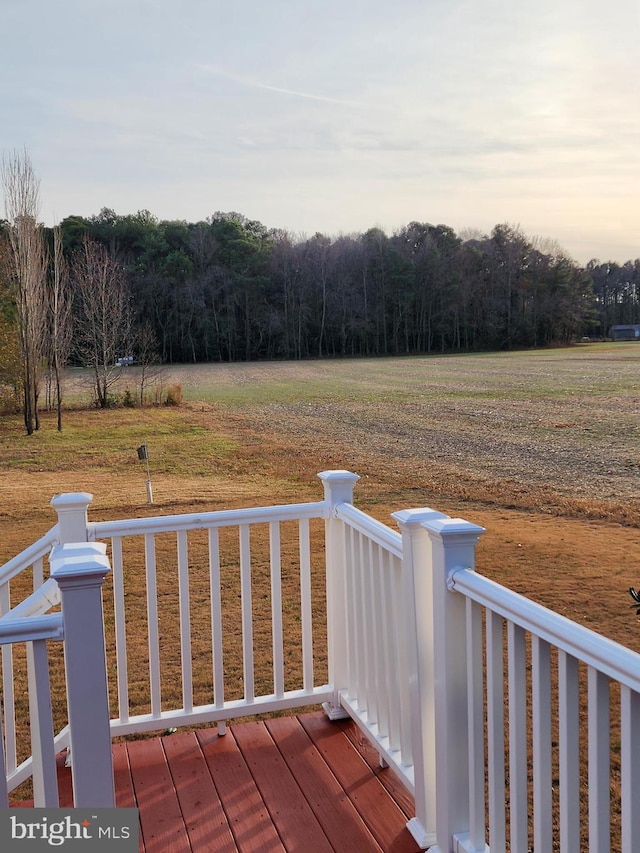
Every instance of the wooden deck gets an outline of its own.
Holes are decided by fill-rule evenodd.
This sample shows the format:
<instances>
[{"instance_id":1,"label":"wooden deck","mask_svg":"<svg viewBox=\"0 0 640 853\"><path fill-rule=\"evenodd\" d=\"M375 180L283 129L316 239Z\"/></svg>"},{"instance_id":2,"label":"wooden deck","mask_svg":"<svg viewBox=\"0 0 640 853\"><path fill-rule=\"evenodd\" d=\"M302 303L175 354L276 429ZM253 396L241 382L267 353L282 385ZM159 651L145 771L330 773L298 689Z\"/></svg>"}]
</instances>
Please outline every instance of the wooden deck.
<instances>
[{"instance_id":1,"label":"wooden deck","mask_svg":"<svg viewBox=\"0 0 640 853\"><path fill-rule=\"evenodd\" d=\"M114 744L114 764L117 806L140 808L140 853L268 853L298 851L302 853L352 852L415 853L419 848L404 825L413 814L413 800L391 770L378 767L378 756L351 721L331 722L320 712L241 723L228 727L226 736L218 736L216 727ZM60 805L71 806L71 779L61 760L59 769Z\"/></svg>"}]
</instances>

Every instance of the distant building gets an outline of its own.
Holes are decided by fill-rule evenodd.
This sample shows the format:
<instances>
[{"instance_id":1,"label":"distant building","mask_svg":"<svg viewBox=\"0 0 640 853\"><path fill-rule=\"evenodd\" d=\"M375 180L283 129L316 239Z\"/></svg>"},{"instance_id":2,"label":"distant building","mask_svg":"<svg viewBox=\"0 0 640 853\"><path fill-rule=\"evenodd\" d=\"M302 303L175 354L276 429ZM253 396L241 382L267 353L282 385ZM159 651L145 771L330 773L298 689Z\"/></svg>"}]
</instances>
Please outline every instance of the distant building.
<instances>
[{"instance_id":1,"label":"distant building","mask_svg":"<svg viewBox=\"0 0 640 853\"><path fill-rule=\"evenodd\" d=\"M609 332L609 337L613 340L636 340L640 341L640 325L615 325L610 327Z\"/></svg>"}]
</instances>

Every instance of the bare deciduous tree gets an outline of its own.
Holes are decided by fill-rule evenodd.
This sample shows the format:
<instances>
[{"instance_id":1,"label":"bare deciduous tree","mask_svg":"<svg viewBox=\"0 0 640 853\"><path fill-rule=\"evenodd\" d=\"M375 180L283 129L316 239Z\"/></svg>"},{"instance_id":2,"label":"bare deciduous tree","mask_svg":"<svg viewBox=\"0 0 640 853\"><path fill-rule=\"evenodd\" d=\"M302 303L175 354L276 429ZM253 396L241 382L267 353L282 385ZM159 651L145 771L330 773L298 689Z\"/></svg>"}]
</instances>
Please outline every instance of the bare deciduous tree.
<instances>
[{"instance_id":1,"label":"bare deciduous tree","mask_svg":"<svg viewBox=\"0 0 640 853\"><path fill-rule=\"evenodd\" d=\"M0 411L18 411L21 395L22 363L17 325L13 318L13 313L3 286L3 272L6 255L0 244Z\"/></svg>"},{"instance_id":2,"label":"bare deciduous tree","mask_svg":"<svg viewBox=\"0 0 640 853\"><path fill-rule=\"evenodd\" d=\"M64 257L60 227L56 226L54 230L54 242L52 280L49 295L50 341L49 361L55 383L56 392L57 424L58 431L62 431L62 395L61 372L67 363L70 352L72 337L72 315L71 311L72 303L69 285L68 267Z\"/></svg>"},{"instance_id":3,"label":"bare deciduous tree","mask_svg":"<svg viewBox=\"0 0 640 853\"><path fill-rule=\"evenodd\" d=\"M46 249L42 226L38 224L39 202L39 180L35 174L28 154L24 150L3 158L0 170L0 175L5 197L5 211L8 224L6 230L10 249L9 258L17 315L22 364L23 413L26 430L29 435L39 428L38 404L42 349L46 328Z\"/></svg>"},{"instance_id":4,"label":"bare deciduous tree","mask_svg":"<svg viewBox=\"0 0 640 853\"><path fill-rule=\"evenodd\" d=\"M131 343L131 315L128 293L124 271L113 255L102 245L85 237L82 246L73 259L71 272L77 303L77 337L78 351L86 366L92 368L94 393L99 408L106 408L109 404L109 390L120 374L121 368L118 364L118 359L129 354Z\"/></svg>"}]
</instances>

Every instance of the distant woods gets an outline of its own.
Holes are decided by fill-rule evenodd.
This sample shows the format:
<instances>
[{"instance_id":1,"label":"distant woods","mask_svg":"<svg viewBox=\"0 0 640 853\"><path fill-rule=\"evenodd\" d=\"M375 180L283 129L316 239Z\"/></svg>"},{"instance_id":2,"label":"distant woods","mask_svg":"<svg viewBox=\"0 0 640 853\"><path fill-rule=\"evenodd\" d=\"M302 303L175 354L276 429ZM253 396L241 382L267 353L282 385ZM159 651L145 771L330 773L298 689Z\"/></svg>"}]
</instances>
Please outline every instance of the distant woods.
<instances>
[{"instance_id":1,"label":"distant woods","mask_svg":"<svg viewBox=\"0 0 640 853\"><path fill-rule=\"evenodd\" d=\"M389 236L377 227L359 235L296 237L284 231L270 229L237 213L216 213L204 222L159 221L146 211L122 217L105 208L92 218L69 217L60 223L65 256L71 260L88 238L103 246L120 265L128 285L134 325L153 330L163 362L222 361L493 350L565 344L583 335L604 336L612 323L640 322L640 259L623 265L593 262L582 268L555 246L545 247L508 225L496 225L491 234L462 239L448 226L413 222Z\"/></svg>"},{"instance_id":2,"label":"distant woods","mask_svg":"<svg viewBox=\"0 0 640 853\"><path fill-rule=\"evenodd\" d=\"M93 217L69 216L59 224L60 254L52 230L41 228L49 269L47 289L69 281L71 338L64 319L65 343L57 349L23 349L30 360L48 358L59 367L60 359L94 368L97 402L106 405L110 371L118 357L133 355L137 361L166 363L393 355L496 350L566 344L583 336L604 337L613 323L640 323L640 259L622 265L592 261L583 269L555 245L532 239L509 225L496 225L491 234L458 235L448 226L413 222L390 235L375 227L361 234L297 236L265 226L236 213L217 213L201 222L159 221L146 210L124 217L106 208ZM17 273L5 261L0 276L0 333L16 324L18 338L6 338L7 360L12 362L27 321L20 320L22 293L15 285ZM11 241L21 218L0 223L0 260L12 256ZM50 331L58 321L49 306L39 324ZM34 252L33 267L40 276L42 257Z\"/></svg>"}]
</instances>

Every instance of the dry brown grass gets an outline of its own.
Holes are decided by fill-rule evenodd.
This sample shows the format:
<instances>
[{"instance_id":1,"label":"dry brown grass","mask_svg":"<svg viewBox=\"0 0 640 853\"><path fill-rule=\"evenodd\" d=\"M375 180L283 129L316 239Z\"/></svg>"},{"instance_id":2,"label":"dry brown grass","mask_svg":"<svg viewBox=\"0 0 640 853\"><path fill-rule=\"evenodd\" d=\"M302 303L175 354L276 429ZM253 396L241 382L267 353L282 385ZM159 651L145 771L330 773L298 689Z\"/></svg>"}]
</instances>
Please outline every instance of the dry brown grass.
<instances>
[{"instance_id":1,"label":"dry brown grass","mask_svg":"<svg viewBox=\"0 0 640 853\"><path fill-rule=\"evenodd\" d=\"M41 436L23 437L18 419L0 421L0 560L6 560L47 529L54 520L47 501L59 491L86 490L95 494L90 517L99 519L318 499L321 494L317 471L345 467L361 475L356 491L357 504L387 524L394 509L428 505L481 524L488 529L478 548L478 568L493 578L633 648L640 649L640 632L628 607L627 588L640 581L638 470L638 416L635 392L640 351L630 346L510 356L295 364L226 365L170 370L166 381L182 384L186 397L219 395L220 402L192 401L182 406L150 410L76 411L67 414L64 435L57 437L46 417ZM149 438L155 501L151 509L145 503L144 472L134 454L137 443Z\"/></svg>"}]
</instances>

